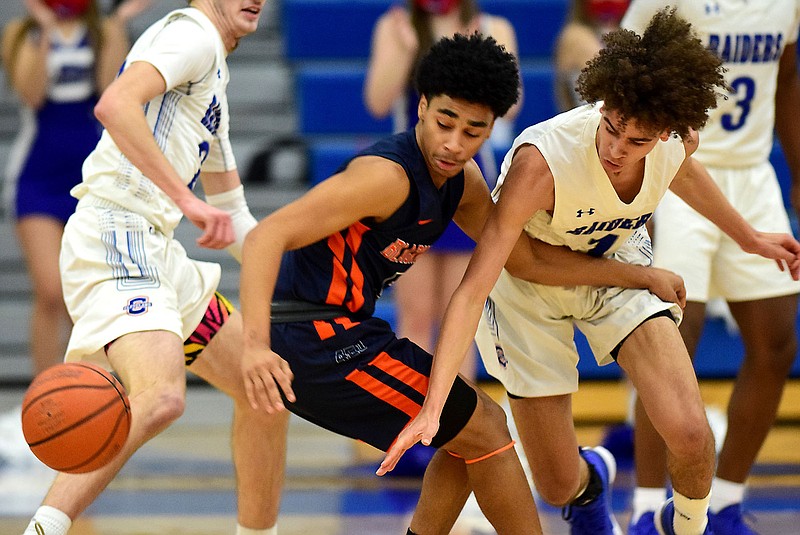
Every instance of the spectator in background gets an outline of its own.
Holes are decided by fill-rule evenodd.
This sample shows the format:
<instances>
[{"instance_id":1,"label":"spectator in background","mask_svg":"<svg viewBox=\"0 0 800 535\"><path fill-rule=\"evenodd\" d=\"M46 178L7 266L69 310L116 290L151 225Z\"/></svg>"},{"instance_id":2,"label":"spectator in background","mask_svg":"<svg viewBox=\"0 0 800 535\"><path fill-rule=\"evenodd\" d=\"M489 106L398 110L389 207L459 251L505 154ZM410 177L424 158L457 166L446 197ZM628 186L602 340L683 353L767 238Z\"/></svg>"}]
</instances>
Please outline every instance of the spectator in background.
<instances>
[{"instance_id":1,"label":"spectator in background","mask_svg":"<svg viewBox=\"0 0 800 535\"><path fill-rule=\"evenodd\" d=\"M711 494L709 525L715 535L751 535L756 532L745 523L742 513L747 478L776 417L784 386L797 352L796 320L800 285L784 273L776 273L773 263L742 252L737 245L681 200L668 193L655 215L654 264L683 276L688 299L680 331L691 356L695 353L704 325L704 316L710 297L724 297L737 324L746 350L727 408L727 433L722 444ZM800 107L800 80L797 67L797 44L800 3L796 0L707 3L675 0L634 0L622 23L624 27L639 30L653 13L668 3L693 24L702 42L722 59L731 93L711 113L695 158L703 164L731 204L738 209L752 226L763 232L791 232L777 176L768 158L773 146L773 129L778 134L792 174L794 208L798 210L800 167L800 126L796 120ZM639 404L636 414L635 437L637 488L634 495L630 534L654 534L653 510L666 494L666 449Z\"/></svg>"},{"instance_id":2,"label":"spectator in background","mask_svg":"<svg viewBox=\"0 0 800 535\"><path fill-rule=\"evenodd\" d=\"M125 29L127 22L148 7L152 0L126 0L108 17L102 16L97 0L25 0L28 16L10 21L3 32L2 58L8 82L21 103L21 126L6 169L5 193L8 213L15 218L17 236L32 284L33 300L29 332L29 353L33 375L63 359L71 323L63 299L58 267L61 237L66 220L75 209L77 199L70 196L70 189L81 181L81 168L84 160L98 142L102 128L92 113L99 95L115 78L129 47ZM15 408L0 420L0 456L13 461L33 458L21 434L19 408Z\"/></svg>"},{"instance_id":3,"label":"spectator in background","mask_svg":"<svg viewBox=\"0 0 800 535\"><path fill-rule=\"evenodd\" d=\"M417 105L419 98L411 83L417 62L438 39L458 33L469 35L476 32L491 36L510 53L517 55L516 33L508 19L482 12L476 0L408 0L405 6L395 4L377 20L373 32L369 63L364 89L364 102L369 113L378 119L392 115L394 132L400 132L414 126L417 120ZM452 222L444 234L427 254L420 257L414 270L395 283L392 288L397 317L397 332L399 337L407 337L429 352L434 350L438 328L446 305L464 273L475 243ZM522 98L503 118L496 118L491 141L484 143L475 159L487 181L493 184L498 174L492 144L500 143L507 149L512 139L510 122L517 115ZM393 473L421 474L432 452L417 446ZM471 380L477 378L477 354L473 347L472 354L464 362L462 373Z\"/></svg>"},{"instance_id":4,"label":"spectator in background","mask_svg":"<svg viewBox=\"0 0 800 535\"><path fill-rule=\"evenodd\" d=\"M572 0L569 17L557 37L554 54L554 63L556 72L554 89L558 110L563 111L571 109L583 103L575 88L578 76L588 61L596 55L603 45L601 39L604 34L617 28L629 4L629 0Z\"/></svg>"}]
</instances>

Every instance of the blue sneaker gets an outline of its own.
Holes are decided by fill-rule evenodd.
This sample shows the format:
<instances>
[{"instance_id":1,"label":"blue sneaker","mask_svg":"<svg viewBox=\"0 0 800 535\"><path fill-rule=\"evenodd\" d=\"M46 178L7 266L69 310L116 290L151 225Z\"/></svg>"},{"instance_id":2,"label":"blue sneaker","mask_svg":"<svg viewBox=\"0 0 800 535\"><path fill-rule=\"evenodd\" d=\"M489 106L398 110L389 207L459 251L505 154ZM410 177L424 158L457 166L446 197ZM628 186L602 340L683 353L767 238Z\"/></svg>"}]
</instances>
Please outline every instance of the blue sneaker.
<instances>
[{"instance_id":1,"label":"blue sneaker","mask_svg":"<svg viewBox=\"0 0 800 535\"><path fill-rule=\"evenodd\" d=\"M655 525L658 535L676 535L673 526L673 518L675 513L673 499L671 498L664 503L655 515ZM710 520L702 535L714 535L714 532L710 529Z\"/></svg>"},{"instance_id":2,"label":"blue sneaker","mask_svg":"<svg viewBox=\"0 0 800 535\"><path fill-rule=\"evenodd\" d=\"M628 530L628 535L658 535L655 524L655 512L649 511L642 514L636 523L630 523Z\"/></svg>"},{"instance_id":3,"label":"blue sneaker","mask_svg":"<svg viewBox=\"0 0 800 535\"><path fill-rule=\"evenodd\" d=\"M603 489L596 499L587 504L579 506L569 504L562 509L562 516L570 525L570 535L622 535L622 531L613 514L611 506L611 486L616 476L616 463L612 454L601 446L591 448L582 448L580 454L588 464L594 468L600 477Z\"/></svg>"},{"instance_id":4,"label":"blue sneaker","mask_svg":"<svg viewBox=\"0 0 800 535\"><path fill-rule=\"evenodd\" d=\"M741 508L741 504L734 504L724 508L715 514L709 513L709 526L716 535L759 535L745 523L743 514Z\"/></svg>"}]
</instances>

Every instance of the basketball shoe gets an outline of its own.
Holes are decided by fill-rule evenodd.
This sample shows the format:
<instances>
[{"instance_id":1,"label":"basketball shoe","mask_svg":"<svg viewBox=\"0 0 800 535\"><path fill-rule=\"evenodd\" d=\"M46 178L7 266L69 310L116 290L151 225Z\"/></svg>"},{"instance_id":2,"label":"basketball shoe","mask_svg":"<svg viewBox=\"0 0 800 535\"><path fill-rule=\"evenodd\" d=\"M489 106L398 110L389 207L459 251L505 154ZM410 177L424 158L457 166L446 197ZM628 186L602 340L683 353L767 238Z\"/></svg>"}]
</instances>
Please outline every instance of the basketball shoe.
<instances>
[{"instance_id":1,"label":"basketball shoe","mask_svg":"<svg viewBox=\"0 0 800 535\"><path fill-rule=\"evenodd\" d=\"M673 526L673 518L675 513L673 499L671 498L661 506L660 510L655 513L655 525L658 535L676 535ZM714 533L710 527L710 520L702 534L703 535L713 535Z\"/></svg>"},{"instance_id":2,"label":"basketball shoe","mask_svg":"<svg viewBox=\"0 0 800 535\"><path fill-rule=\"evenodd\" d=\"M637 522L629 524L628 535L658 535L655 525L655 512L649 511L641 515Z\"/></svg>"},{"instance_id":3,"label":"basketball shoe","mask_svg":"<svg viewBox=\"0 0 800 535\"><path fill-rule=\"evenodd\" d=\"M744 516L742 512L741 505L737 503L724 508L717 513L709 513L709 526L716 535L757 535L757 533L745 523Z\"/></svg>"},{"instance_id":4,"label":"basketball shoe","mask_svg":"<svg viewBox=\"0 0 800 535\"><path fill-rule=\"evenodd\" d=\"M622 531L613 514L611 506L611 486L616 476L616 463L612 454L601 446L591 448L582 448L580 454L590 466L590 471L595 470L601 486L601 491L596 497L587 503L580 505L569 504L562 509L562 516L570 525L570 535L622 535Z\"/></svg>"}]
</instances>

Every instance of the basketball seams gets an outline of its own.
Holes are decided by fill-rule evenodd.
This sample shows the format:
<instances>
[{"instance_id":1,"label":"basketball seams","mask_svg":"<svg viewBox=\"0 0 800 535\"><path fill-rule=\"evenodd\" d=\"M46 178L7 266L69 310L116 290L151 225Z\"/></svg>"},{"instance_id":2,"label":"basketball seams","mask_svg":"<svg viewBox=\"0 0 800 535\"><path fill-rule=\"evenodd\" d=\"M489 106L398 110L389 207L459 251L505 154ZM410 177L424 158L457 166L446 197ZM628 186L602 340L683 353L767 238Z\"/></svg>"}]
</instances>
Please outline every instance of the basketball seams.
<instances>
[{"instance_id":1,"label":"basketball seams","mask_svg":"<svg viewBox=\"0 0 800 535\"><path fill-rule=\"evenodd\" d=\"M129 420L130 416L126 405L120 412L113 430L108 435L105 441L98 448L93 455L88 458L83 462L76 465L57 469L58 471L67 472L75 471L93 463L99 456L106 452L107 449L116 436L124 419Z\"/></svg>"},{"instance_id":2,"label":"basketball seams","mask_svg":"<svg viewBox=\"0 0 800 535\"><path fill-rule=\"evenodd\" d=\"M30 385L23 401L22 414L23 433L32 451L43 462L55 470L68 473L86 473L104 466L121 451L128 437L131 422L130 403L125 390L119 380L104 368L90 363L62 363L41 372Z\"/></svg>"},{"instance_id":3,"label":"basketball seams","mask_svg":"<svg viewBox=\"0 0 800 535\"><path fill-rule=\"evenodd\" d=\"M77 428L108 410L110 408L114 406L118 402L116 398L109 401L94 412L87 415L67 427L63 427L56 432L43 439L29 444L31 448L41 445Z\"/></svg>"}]
</instances>

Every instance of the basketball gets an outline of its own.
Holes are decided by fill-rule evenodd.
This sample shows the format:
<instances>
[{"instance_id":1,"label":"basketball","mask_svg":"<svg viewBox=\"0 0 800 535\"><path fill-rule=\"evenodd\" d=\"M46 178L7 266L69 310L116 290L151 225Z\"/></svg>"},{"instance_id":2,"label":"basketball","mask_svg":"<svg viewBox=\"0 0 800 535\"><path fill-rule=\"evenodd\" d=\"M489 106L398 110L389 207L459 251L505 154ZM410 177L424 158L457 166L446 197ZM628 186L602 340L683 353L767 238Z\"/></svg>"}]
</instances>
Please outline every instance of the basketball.
<instances>
[{"instance_id":1,"label":"basketball","mask_svg":"<svg viewBox=\"0 0 800 535\"><path fill-rule=\"evenodd\" d=\"M22 426L25 439L35 456L46 465L60 472L73 473L83 473L95 470L105 465L120 451L128 436L131 419L129 400L122 385L108 372L97 365L86 363L63 363L51 367L37 375L24 396L22 407Z\"/></svg>"}]
</instances>

